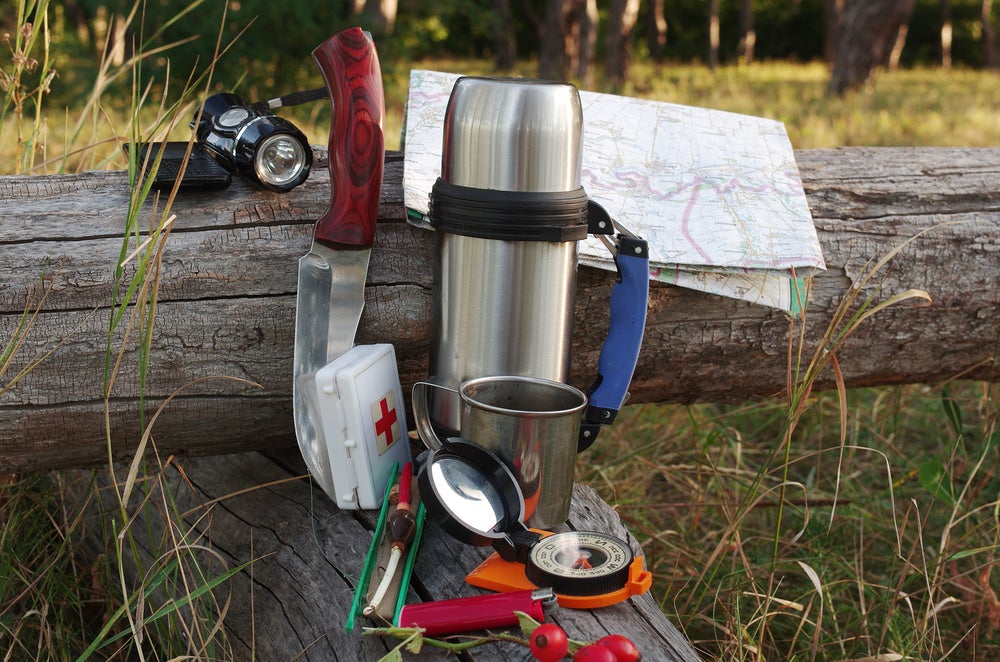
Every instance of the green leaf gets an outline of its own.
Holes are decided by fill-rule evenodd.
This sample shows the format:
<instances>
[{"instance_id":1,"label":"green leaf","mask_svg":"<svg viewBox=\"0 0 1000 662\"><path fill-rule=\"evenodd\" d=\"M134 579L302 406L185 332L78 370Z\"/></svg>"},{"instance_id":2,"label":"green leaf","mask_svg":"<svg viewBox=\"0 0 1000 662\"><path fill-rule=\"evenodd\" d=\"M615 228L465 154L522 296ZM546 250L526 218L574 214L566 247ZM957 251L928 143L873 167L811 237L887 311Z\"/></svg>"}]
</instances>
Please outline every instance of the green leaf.
<instances>
[{"instance_id":1,"label":"green leaf","mask_svg":"<svg viewBox=\"0 0 1000 662\"><path fill-rule=\"evenodd\" d=\"M951 391L949 387L945 386L942 392L941 402L947 418L953 430L956 434L961 435L964 429L961 409L959 407L951 396Z\"/></svg>"},{"instance_id":2,"label":"green leaf","mask_svg":"<svg viewBox=\"0 0 1000 662\"><path fill-rule=\"evenodd\" d=\"M995 554L998 548L996 545L991 545L972 549L962 550L955 553L948 557L949 561L961 560L962 559L986 553Z\"/></svg>"},{"instance_id":3,"label":"green leaf","mask_svg":"<svg viewBox=\"0 0 1000 662\"><path fill-rule=\"evenodd\" d=\"M515 615L517 616L520 628L525 638L530 639L531 635L537 627L541 624L528 614L521 611L514 611Z\"/></svg>"},{"instance_id":4,"label":"green leaf","mask_svg":"<svg viewBox=\"0 0 1000 662\"><path fill-rule=\"evenodd\" d=\"M134 635L131 628L126 628L111 636L107 637L112 626L124 616L126 610L138 601L140 592L143 600L148 599L159 586L176 570L179 560L175 557L158 572L144 589L129 596L129 601L119 607L85 651L77 658L78 662L89 659L96 651L120 639ZM147 625L173 613L226 581L249 566L254 561L248 561L231 569L198 587L188 594L170 602L145 619Z\"/></svg>"},{"instance_id":5,"label":"green leaf","mask_svg":"<svg viewBox=\"0 0 1000 662\"><path fill-rule=\"evenodd\" d=\"M412 635L409 639L404 642L406 650L414 654L419 654L423 646L424 642L423 636L418 632Z\"/></svg>"},{"instance_id":6,"label":"green leaf","mask_svg":"<svg viewBox=\"0 0 1000 662\"><path fill-rule=\"evenodd\" d=\"M403 662L403 658L401 653L398 648L395 648L381 658L380 657L379 662Z\"/></svg>"},{"instance_id":7,"label":"green leaf","mask_svg":"<svg viewBox=\"0 0 1000 662\"><path fill-rule=\"evenodd\" d=\"M936 498L944 502L951 507L955 507L957 503L950 477L941 462L937 460L928 460L921 465L919 472L919 479L924 488Z\"/></svg>"}]
</instances>

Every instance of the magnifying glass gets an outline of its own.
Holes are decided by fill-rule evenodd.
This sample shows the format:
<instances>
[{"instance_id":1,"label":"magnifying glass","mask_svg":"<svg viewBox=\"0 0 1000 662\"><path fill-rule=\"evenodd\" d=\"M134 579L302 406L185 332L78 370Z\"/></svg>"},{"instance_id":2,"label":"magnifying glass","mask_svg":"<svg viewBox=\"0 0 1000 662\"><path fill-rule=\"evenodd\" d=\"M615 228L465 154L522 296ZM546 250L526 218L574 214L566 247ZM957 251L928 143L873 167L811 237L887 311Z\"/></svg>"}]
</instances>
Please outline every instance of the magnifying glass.
<instances>
[{"instance_id":1,"label":"magnifying glass","mask_svg":"<svg viewBox=\"0 0 1000 662\"><path fill-rule=\"evenodd\" d=\"M471 442L453 438L440 448L430 451L418 475L418 487L429 518L453 538L477 546L492 546L497 552L468 575L466 580L473 585L502 592L532 588L552 588L562 607L590 609L613 604L649 590L652 574L643 569L643 558L635 556L626 542L614 536L594 531L572 531L556 533L530 529L524 524L524 500L514 474L498 456Z\"/></svg>"}]
</instances>

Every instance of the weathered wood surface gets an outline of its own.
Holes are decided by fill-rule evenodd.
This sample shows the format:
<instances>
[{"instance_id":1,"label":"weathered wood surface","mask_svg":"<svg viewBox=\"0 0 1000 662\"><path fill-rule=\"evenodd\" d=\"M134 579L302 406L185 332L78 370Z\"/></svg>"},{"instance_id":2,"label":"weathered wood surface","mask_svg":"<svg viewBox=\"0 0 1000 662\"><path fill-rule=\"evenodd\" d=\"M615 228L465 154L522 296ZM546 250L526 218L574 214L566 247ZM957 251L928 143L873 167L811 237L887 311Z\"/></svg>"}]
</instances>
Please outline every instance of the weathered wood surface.
<instances>
[{"instance_id":1,"label":"weathered wood surface","mask_svg":"<svg viewBox=\"0 0 1000 662\"><path fill-rule=\"evenodd\" d=\"M802 334L807 353L815 349L838 303L870 262L921 232L865 291L882 298L910 287L929 291L932 306L896 305L865 322L843 347L838 359L848 386L940 381L957 376L996 380L1000 288L1000 149L902 148L798 151L796 155L829 270L817 274ZM177 392L156 422L153 436L162 450L204 454L293 445L290 388L297 259L308 250L313 222L328 207L328 177L319 167L306 184L285 195L254 190L238 181L226 192L184 195L172 207L177 216L164 252L145 403L151 412ZM19 322L28 290L45 271L54 291L5 377L66 339L60 348L0 398L0 469L12 471L103 463L109 439L115 457L125 458L136 448L139 394L136 353L127 351L106 408L111 432L106 435L103 381L111 289L128 198L126 178L120 171L66 176L0 177L0 338L7 340ZM631 390L633 402L735 401L768 397L785 389L789 320L784 313L759 306L664 285L652 286L646 337ZM431 297L433 235L404 223L401 155L390 154L358 343L394 342L404 388L426 376ZM581 267L578 288L573 383L589 385L606 328L610 273ZM834 376L825 374L816 387L830 388ZM120 331L111 340L116 349L122 342Z\"/></svg>"},{"instance_id":2,"label":"weathered wood surface","mask_svg":"<svg viewBox=\"0 0 1000 662\"><path fill-rule=\"evenodd\" d=\"M377 513L365 511L341 511L306 479L293 480L306 472L295 451L279 451L268 454L251 453L182 459L183 476L169 467L165 473L178 512L187 513L178 527L188 532L187 542L210 546L217 555L204 565L221 574L220 558L228 569L255 559L250 567L232 577L216 593L217 602L230 604L224 620L226 659L285 660L377 660L400 640L360 635L362 627L378 625L361 618L350 635L343 630ZM559 608L547 619L561 624L572 638L585 642L611 633L623 633L632 638L648 660L668 662L693 662L699 659L684 637L662 614L651 592L608 607L590 611ZM485 594L464 582L464 577L493 550L464 545L429 524L419 548L407 603ZM574 529L600 530L626 539L638 555L642 551L614 511L591 490L579 485L575 488L569 525ZM162 516L154 506L131 527L146 559L167 558L168 548L155 543L164 537ZM458 660L532 660L527 647L509 643L493 643L474 648ZM427 646L418 659L457 659ZM114 501L108 489L103 491L107 507L114 509ZM150 502L156 503L162 498L155 492Z\"/></svg>"}]
</instances>

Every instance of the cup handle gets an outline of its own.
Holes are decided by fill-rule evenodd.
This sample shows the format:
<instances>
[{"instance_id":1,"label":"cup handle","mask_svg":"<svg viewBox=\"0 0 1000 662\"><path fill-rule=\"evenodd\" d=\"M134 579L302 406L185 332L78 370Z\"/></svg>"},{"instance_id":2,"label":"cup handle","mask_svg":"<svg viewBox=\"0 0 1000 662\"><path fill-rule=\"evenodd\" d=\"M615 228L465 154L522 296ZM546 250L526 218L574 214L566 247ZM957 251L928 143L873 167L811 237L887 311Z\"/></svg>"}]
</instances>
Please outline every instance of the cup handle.
<instances>
[{"instance_id":1,"label":"cup handle","mask_svg":"<svg viewBox=\"0 0 1000 662\"><path fill-rule=\"evenodd\" d=\"M420 438L426 447L432 450L439 450L445 443L437 436L430 419L427 394L431 388L452 392L457 395L458 390L430 381L414 382L411 396L415 427Z\"/></svg>"}]
</instances>

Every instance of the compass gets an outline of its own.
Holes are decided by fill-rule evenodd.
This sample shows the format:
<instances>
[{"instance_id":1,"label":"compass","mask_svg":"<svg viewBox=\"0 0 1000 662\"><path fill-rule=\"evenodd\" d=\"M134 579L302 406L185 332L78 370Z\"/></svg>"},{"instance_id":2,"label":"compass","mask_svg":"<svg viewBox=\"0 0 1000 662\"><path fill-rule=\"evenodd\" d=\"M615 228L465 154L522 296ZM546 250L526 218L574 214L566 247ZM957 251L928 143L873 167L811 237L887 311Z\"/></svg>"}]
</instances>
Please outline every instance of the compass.
<instances>
[{"instance_id":1,"label":"compass","mask_svg":"<svg viewBox=\"0 0 1000 662\"><path fill-rule=\"evenodd\" d=\"M526 528L524 500L513 473L500 458L479 446L463 440L451 439L439 449L430 451L418 475L418 487L429 518L457 540L478 546L491 546L497 551L467 576L468 583L483 588L505 592L533 588L552 588L562 607L589 609L610 605L648 591L653 576L643 568L643 559L634 555L626 542L612 535L594 531L573 531L554 533Z\"/></svg>"},{"instance_id":2,"label":"compass","mask_svg":"<svg viewBox=\"0 0 1000 662\"><path fill-rule=\"evenodd\" d=\"M599 595L618 590L627 583L633 554L624 542L612 536L596 532L585 531L555 534L541 539L531 548L526 566L526 577L537 585L550 587L557 593L583 595Z\"/></svg>"}]
</instances>

